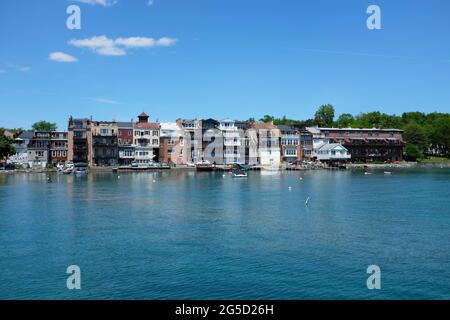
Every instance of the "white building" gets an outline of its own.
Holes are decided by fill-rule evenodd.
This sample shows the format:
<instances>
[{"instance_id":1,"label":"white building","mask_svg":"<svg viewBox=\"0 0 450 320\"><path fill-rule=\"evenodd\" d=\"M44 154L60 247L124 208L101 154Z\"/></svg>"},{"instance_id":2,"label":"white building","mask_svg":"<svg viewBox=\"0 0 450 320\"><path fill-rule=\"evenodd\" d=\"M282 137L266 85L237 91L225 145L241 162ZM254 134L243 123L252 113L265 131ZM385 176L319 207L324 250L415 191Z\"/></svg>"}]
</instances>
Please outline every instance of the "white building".
<instances>
[{"instance_id":1,"label":"white building","mask_svg":"<svg viewBox=\"0 0 450 320\"><path fill-rule=\"evenodd\" d=\"M257 146L256 150L257 154L257 159L256 164L263 165L261 166L279 167L281 162L280 151L280 143L281 133L279 129L271 123L254 123L251 125L251 129L256 131ZM254 138L250 138L251 143ZM249 151L252 153L252 150ZM249 149L253 149L252 147Z\"/></svg>"},{"instance_id":2,"label":"white building","mask_svg":"<svg viewBox=\"0 0 450 320\"><path fill-rule=\"evenodd\" d=\"M11 163L15 163L21 165L27 165L29 164L28 153L28 146L30 142L34 135L32 132L24 132L18 136L15 140L14 148L15 148L16 153L13 155L9 157L8 161Z\"/></svg>"},{"instance_id":3,"label":"white building","mask_svg":"<svg viewBox=\"0 0 450 320\"><path fill-rule=\"evenodd\" d=\"M328 162L337 161L335 162L350 160L351 156L348 150L339 143L329 143L321 146L317 151L317 160L322 161Z\"/></svg>"},{"instance_id":4,"label":"white building","mask_svg":"<svg viewBox=\"0 0 450 320\"><path fill-rule=\"evenodd\" d=\"M133 145L135 148L135 162L142 164L147 164L158 160L160 143L160 125L157 123L149 123L148 120L149 116L144 113L138 116L139 121L133 125Z\"/></svg>"},{"instance_id":5,"label":"white building","mask_svg":"<svg viewBox=\"0 0 450 320\"><path fill-rule=\"evenodd\" d=\"M240 131L235 124L235 121L228 118L220 121L218 129L222 132L224 149L223 150L223 160L224 164L234 164L238 163L243 165L245 161L245 149L244 140L241 136Z\"/></svg>"}]
</instances>

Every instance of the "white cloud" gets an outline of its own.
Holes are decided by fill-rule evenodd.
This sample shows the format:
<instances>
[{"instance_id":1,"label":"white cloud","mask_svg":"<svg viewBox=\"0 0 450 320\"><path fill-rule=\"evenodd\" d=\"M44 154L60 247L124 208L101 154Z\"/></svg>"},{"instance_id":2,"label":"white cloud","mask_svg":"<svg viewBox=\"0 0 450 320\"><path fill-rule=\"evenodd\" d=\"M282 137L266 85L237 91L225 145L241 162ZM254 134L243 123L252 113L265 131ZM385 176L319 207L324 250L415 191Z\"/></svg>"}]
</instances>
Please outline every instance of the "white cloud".
<instances>
[{"instance_id":1,"label":"white cloud","mask_svg":"<svg viewBox=\"0 0 450 320\"><path fill-rule=\"evenodd\" d=\"M166 37L164 37L157 40L157 46L161 46L166 47L174 45L176 43L177 39L170 38Z\"/></svg>"},{"instance_id":2,"label":"white cloud","mask_svg":"<svg viewBox=\"0 0 450 320\"><path fill-rule=\"evenodd\" d=\"M75 1L92 5L96 5L107 6L111 6L117 3L117 0L75 0Z\"/></svg>"},{"instance_id":3,"label":"white cloud","mask_svg":"<svg viewBox=\"0 0 450 320\"><path fill-rule=\"evenodd\" d=\"M6 73L6 70L0 69L0 74L5 73Z\"/></svg>"},{"instance_id":4,"label":"white cloud","mask_svg":"<svg viewBox=\"0 0 450 320\"><path fill-rule=\"evenodd\" d=\"M71 55L61 52L53 52L49 54L49 60L60 62L69 62L67 63L73 62L77 62L78 60L77 58Z\"/></svg>"},{"instance_id":5,"label":"white cloud","mask_svg":"<svg viewBox=\"0 0 450 320\"><path fill-rule=\"evenodd\" d=\"M154 4L154 0L148 0L148 4L147 2L148 6L152 6Z\"/></svg>"},{"instance_id":6,"label":"white cloud","mask_svg":"<svg viewBox=\"0 0 450 320\"><path fill-rule=\"evenodd\" d=\"M30 72L31 70L31 68L26 66L18 66L17 69L18 71L26 73L26 72Z\"/></svg>"},{"instance_id":7,"label":"white cloud","mask_svg":"<svg viewBox=\"0 0 450 320\"><path fill-rule=\"evenodd\" d=\"M119 38L115 40L115 44L117 45L121 45L130 48L140 48L151 47L155 45L155 40L151 38L139 37L130 37L128 38Z\"/></svg>"},{"instance_id":8,"label":"white cloud","mask_svg":"<svg viewBox=\"0 0 450 320\"><path fill-rule=\"evenodd\" d=\"M106 56L123 56L127 54L127 49L138 48L166 47L174 45L177 41L176 39L165 37L158 39L143 37L134 37L111 39L104 35L100 36L96 36L85 39L74 39L68 42L71 45L81 48L87 48L98 54Z\"/></svg>"},{"instance_id":9,"label":"white cloud","mask_svg":"<svg viewBox=\"0 0 450 320\"><path fill-rule=\"evenodd\" d=\"M106 46L108 47L103 47L96 50L97 53L101 55L108 56L122 56L126 55L126 51L122 48L117 47L113 46Z\"/></svg>"}]
</instances>

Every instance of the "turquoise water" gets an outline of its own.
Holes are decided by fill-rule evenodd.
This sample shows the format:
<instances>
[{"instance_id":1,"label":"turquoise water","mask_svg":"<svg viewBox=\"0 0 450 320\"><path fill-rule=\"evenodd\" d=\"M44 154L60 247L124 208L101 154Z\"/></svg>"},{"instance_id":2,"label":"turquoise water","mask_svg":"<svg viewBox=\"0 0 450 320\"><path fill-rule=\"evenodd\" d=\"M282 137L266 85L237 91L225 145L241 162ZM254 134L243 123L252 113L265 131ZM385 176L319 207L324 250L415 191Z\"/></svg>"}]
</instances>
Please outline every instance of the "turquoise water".
<instances>
[{"instance_id":1,"label":"turquoise water","mask_svg":"<svg viewBox=\"0 0 450 320\"><path fill-rule=\"evenodd\" d=\"M334 171L284 172L270 175L252 171L247 178L233 178L230 174L176 171L156 173L124 173L120 174L100 173L82 177L52 175L49 183L45 174L30 174L0 175L0 298L63 299L352 299L450 299L450 169L410 170L396 170L391 176L378 172L366 176L360 171ZM74 264L81 268L81 290L69 291L66 287L66 267ZM381 268L381 290L367 290L367 267L373 263ZM309 196L309 206L304 205Z\"/></svg>"}]
</instances>

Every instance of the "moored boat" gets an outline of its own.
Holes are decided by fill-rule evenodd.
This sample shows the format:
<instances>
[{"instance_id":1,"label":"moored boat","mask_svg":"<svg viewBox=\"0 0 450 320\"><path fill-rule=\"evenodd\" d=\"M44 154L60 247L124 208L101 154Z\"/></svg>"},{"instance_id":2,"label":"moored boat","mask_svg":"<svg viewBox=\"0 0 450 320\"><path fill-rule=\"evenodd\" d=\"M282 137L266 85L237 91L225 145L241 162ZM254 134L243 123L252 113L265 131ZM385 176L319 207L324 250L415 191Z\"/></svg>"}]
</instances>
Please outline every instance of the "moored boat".
<instances>
[{"instance_id":1,"label":"moored boat","mask_svg":"<svg viewBox=\"0 0 450 320\"><path fill-rule=\"evenodd\" d=\"M203 160L201 161L196 163L195 166L197 171L213 171L215 167L216 166L207 160Z\"/></svg>"},{"instance_id":2,"label":"moored boat","mask_svg":"<svg viewBox=\"0 0 450 320\"><path fill-rule=\"evenodd\" d=\"M84 175L88 174L88 164L86 163L75 163L74 166L74 173L77 175Z\"/></svg>"}]
</instances>

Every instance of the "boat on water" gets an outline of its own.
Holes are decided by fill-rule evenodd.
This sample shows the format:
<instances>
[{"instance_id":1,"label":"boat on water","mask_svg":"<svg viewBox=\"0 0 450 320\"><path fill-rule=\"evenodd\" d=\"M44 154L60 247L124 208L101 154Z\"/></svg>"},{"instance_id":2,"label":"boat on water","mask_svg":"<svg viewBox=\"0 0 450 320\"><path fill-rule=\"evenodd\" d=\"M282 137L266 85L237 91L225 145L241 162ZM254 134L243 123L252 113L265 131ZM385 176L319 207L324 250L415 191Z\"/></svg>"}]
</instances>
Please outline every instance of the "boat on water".
<instances>
[{"instance_id":1,"label":"boat on water","mask_svg":"<svg viewBox=\"0 0 450 320\"><path fill-rule=\"evenodd\" d=\"M248 167L240 164L234 164L231 171L234 177L246 177L248 176L247 172L249 168Z\"/></svg>"},{"instance_id":2,"label":"boat on water","mask_svg":"<svg viewBox=\"0 0 450 320\"><path fill-rule=\"evenodd\" d=\"M212 171L215 169L215 165L210 162L207 160L203 160L201 161L196 163L195 166L197 171Z\"/></svg>"},{"instance_id":3,"label":"boat on water","mask_svg":"<svg viewBox=\"0 0 450 320\"><path fill-rule=\"evenodd\" d=\"M74 166L74 174L77 175L81 176L82 175L87 175L88 173L88 164L86 163L75 163Z\"/></svg>"},{"instance_id":4,"label":"boat on water","mask_svg":"<svg viewBox=\"0 0 450 320\"><path fill-rule=\"evenodd\" d=\"M246 171L242 169L234 169L232 172L233 176L237 178L242 177L247 177L248 175Z\"/></svg>"}]
</instances>

